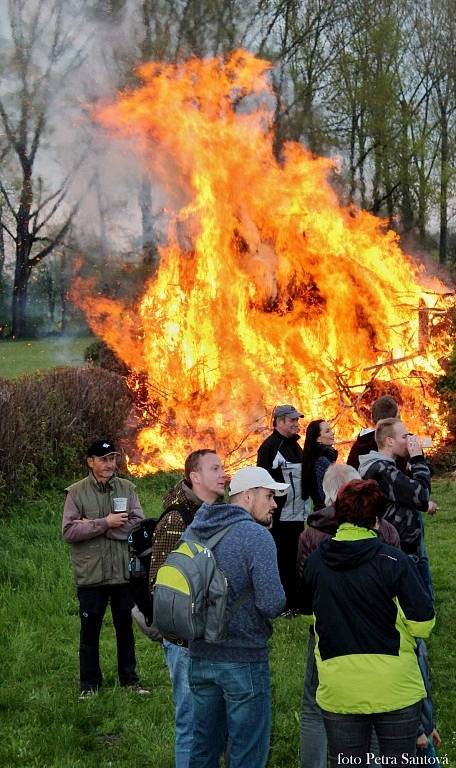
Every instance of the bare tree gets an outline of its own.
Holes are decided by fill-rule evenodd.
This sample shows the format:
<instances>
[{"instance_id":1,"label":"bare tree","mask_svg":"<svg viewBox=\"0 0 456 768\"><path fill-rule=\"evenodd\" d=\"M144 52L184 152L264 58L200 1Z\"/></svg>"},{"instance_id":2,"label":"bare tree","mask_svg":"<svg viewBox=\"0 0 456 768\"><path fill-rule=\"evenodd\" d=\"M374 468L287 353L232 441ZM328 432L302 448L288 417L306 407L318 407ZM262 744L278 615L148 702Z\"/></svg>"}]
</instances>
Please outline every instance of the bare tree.
<instances>
[{"instance_id":1,"label":"bare tree","mask_svg":"<svg viewBox=\"0 0 456 768\"><path fill-rule=\"evenodd\" d=\"M44 3L27 0L8 0L8 18L11 43L5 69L9 86L8 93L0 99L0 119L3 126L7 146L15 163L14 176L7 178L5 172L0 179L0 191L8 217L8 224L3 217L2 228L11 237L15 247L15 264L12 306L12 337L17 338L24 334L25 328L28 282L33 269L45 259L64 238L79 205L67 207L64 203L78 160L69 174L52 188L45 184L37 169L39 153L43 148L48 123L57 118L52 112L54 97L59 86L80 62L81 52L73 47L70 30L63 20L64 0Z\"/></svg>"}]
</instances>

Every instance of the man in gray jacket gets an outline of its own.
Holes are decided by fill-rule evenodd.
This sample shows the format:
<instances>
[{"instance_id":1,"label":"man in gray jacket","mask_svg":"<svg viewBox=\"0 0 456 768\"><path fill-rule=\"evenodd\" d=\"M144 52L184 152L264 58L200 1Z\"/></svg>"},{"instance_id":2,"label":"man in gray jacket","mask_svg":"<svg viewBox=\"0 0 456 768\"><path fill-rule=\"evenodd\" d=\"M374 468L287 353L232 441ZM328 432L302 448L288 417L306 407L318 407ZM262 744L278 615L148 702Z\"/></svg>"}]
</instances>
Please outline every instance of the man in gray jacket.
<instances>
[{"instance_id":1,"label":"man in gray jacket","mask_svg":"<svg viewBox=\"0 0 456 768\"><path fill-rule=\"evenodd\" d=\"M231 528L213 548L218 567L224 572L228 585L228 609L230 613L226 640L213 645L199 640L189 643L190 663L189 677L194 707L193 740L189 768L217 768L228 735L230 764L239 768L262 768L266 765L269 749L271 717L271 697L267 642L272 632L271 619L280 614L285 604L285 594L279 577L275 544L268 529L272 527L272 514L276 506L274 495L287 493L288 484L275 482L269 473L262 467L248 467L235 472L230 483L230 504L202 505L188 529L202 543L224 528Z\"/></svg>"},{"instance_id":2,"label":"man in gray jacket","mask_svg":"<svg viewBox=\"0 0 456 768\"><path fill-rule=\"evenodd\" d=\"M80 698L84 698L96 692L103 682L99 661L99 639L105 611L109 601L116 634L117 644L118 676L122 686L134 688L138 693L149 694L139 684L136 669L135 649L131 615L133 603L130 595L128 565L128 548L127 537L132 527L145 517L133 484L127 480L116 476L116 452L114 444L108 439L92 442L87 452L88 476L66 488L66 497L63 516L62 531L64 540L71 545L71 557L79 601L81 626L79 651L80 667Z\"/></svg>"}]
</instances>

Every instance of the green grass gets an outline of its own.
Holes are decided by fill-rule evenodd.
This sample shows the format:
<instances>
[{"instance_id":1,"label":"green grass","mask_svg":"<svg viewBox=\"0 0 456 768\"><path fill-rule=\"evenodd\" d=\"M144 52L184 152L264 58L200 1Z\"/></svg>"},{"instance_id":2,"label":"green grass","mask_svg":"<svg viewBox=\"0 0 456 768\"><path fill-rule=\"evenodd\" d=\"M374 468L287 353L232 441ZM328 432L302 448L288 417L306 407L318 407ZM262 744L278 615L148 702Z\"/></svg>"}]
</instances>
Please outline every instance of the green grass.
<instances>
[{"instance_id":1,"label":"green grass","mask_svg":"<svg viewBox=\"0 0 456 768\"><path fill-rule=\"evenodd\" d=\"M84 351L94 341L94 337L74 337L62 336L42 340L24 341L10 341L4 340L0 341L0 378L15 378L23 374L63 366L76 366L84 364Z\"/></svg>"},{"instance_id":2,"label":"green grass","mask_svg":"<svg viewBox=\"0 0 456 768\"><path fill-rule=\"evenodd\" d=\"M2 556L0 567L0 625L2 629L0 656L3 684L0 688L0 714L2 726L0 745L0 766L27 768L128 768L171 768L173 764L173 707L170 685L160 645L137 633L137 659L142 682L153 691L148 699L120 690L116 681L114 628L108 614L105 619L101 647L104 687L95 699L78 702L78 660L77 656L79 620L67 549L60 536L62 497L55 492L41 497L2 521L0 540ZM425 522L437 597L438 623L429 644L432 679L440 729L450 764L456 759L456 642L454 634L456 623L456 585L454 484L449 481L435 482L435 497L441 508L437 516ZM299 717L307 639L308 620L302 617L294 620L277 620L271 645L273 688L273 728L269 768L296 768L299 764ZM136 483L147 515L159 513L161 495L174 478L163 473Z\"/></svg>"}]
</instances>

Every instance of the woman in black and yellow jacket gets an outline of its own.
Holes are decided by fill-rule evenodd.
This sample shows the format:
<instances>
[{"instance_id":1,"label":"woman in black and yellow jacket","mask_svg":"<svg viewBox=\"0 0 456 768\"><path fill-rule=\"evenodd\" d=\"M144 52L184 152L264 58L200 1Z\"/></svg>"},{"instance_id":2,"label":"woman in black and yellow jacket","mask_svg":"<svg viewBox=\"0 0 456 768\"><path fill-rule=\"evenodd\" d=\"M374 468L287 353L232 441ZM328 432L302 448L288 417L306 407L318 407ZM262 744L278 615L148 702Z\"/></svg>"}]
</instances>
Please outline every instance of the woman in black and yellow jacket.
<instances>
[{"instance_id":1,"label":"woman in black and yellow jacket","mask_svg":"<svg viewBox=\"0 0 456 768\"><path fill-rule=\"evenodd\" d=\"M385 501L375 481L354 480L340 491L335 506L339 526L335 537L322 543L304 564L301 588L301 606L303 613L314 613L316 642L315 652L319 678L316 700L323 711L331 766L349 765L369 765L369 745L371 730L375 726L381 752L392 766L406 764L416 752L416 736L422 700L426 695L415 652L415 637L428 637L435 622L433 605L413 563L404 553L381 542L372 528L384 509Z\"/></svg>"}]
</instances>

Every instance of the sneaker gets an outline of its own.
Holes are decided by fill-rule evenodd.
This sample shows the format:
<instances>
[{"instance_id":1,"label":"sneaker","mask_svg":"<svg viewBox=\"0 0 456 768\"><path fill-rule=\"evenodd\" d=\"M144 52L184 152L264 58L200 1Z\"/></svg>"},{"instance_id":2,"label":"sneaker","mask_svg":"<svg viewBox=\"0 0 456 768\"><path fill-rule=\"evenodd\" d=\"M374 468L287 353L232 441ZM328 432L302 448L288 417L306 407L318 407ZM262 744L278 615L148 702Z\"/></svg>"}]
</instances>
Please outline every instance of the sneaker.
<instances>
[{"instance_id":1,"label":"sneaker","mask_svg":"<svg viewBox=\"0 0 456 768\"><path fill-rule=\"evenodd\" d=\"M79 700L81 700L89 698L94 696L98 693L96 689L85 689L80 692L79 696Z\"/></svg>"},{"instance_id":2,"label":"sneaker","mask_svg":"<svg viewBox=\"0 0 456 768\"><path fill-rule=\"evenodd\" d=\"M146 696L150 695L150 690L146 689L139 683L135 684L131 685L125 686L126 690L132 691L133 692L137 694L137 695Z\"/></svg>"}]
</instances>

